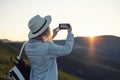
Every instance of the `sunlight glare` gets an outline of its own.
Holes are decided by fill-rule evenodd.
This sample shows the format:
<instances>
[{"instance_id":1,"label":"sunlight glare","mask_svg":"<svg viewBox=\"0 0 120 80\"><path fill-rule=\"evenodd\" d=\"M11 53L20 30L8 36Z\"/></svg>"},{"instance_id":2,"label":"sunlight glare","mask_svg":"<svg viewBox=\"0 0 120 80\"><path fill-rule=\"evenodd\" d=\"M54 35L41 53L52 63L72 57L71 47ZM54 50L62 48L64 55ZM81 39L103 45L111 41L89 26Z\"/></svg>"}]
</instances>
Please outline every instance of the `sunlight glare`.
<instances>
[{"instance_id":1,"label":"sunlight glare","mask_svg":"<svg viewBox=\"0 0 120 80\"><path fill-rule=\"evenodd\" d=\"M92 39L94 39L95 36L93 35L88 36Z\"/></svg>"}]
</instances>

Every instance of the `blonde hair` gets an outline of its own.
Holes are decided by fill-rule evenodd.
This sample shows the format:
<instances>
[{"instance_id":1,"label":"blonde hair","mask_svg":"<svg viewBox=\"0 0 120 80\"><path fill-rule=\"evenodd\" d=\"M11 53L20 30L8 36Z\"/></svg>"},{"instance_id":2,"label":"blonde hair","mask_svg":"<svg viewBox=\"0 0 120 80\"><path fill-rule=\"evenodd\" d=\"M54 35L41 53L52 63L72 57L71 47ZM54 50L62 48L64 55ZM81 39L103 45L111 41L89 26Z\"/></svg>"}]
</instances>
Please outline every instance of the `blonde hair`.
<instances>
[{"instance_id":1,"label":"blonde hair","mask_svg":"<svg viewBox=\"0 0 120 80\"><path fill-rule=\"evenodd\" d=\"M38 39L42 41L52 41L53 40L50 32L50 27L48 27L42 34L36 37Z\"/></svg>"}]
</instances>

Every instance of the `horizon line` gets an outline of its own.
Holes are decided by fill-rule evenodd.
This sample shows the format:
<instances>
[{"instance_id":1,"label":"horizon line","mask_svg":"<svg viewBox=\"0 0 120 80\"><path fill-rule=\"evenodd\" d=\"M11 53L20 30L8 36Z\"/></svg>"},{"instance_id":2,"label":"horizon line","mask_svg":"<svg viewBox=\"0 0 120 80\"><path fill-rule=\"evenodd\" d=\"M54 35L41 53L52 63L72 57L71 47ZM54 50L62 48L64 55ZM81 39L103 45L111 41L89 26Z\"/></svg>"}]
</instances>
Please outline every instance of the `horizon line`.
<instances>
[{"instance_id":1,"label":"horizon line","mask_svg":"<svg viewBox=\"0 0 120 80\"><path fill-rule=\"evenodd\" d=\"M3 38L5 39L1 38L0 37L0 41L13 42L24 42L28 40L13 40L9 39L5 38L7 39ZM95 36L92 36L93 37L101 37L105 36L108 37L106 36L115 37L119 37L120 39L120 36L112 35L99 35ZM90 38L91 36L75 36L74 38L78 38L82 37L86 38ZM52 39L55 40L66 40L64 39Z\"/></svg>"}]
</instances>

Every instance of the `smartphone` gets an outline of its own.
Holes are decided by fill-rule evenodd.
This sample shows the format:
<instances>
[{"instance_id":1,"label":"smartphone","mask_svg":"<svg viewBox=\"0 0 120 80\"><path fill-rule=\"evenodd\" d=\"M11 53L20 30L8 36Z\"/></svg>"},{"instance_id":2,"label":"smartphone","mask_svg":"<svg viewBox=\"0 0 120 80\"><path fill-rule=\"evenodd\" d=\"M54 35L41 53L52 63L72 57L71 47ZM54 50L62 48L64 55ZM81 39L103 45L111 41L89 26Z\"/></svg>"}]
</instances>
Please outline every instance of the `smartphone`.
<instances>
[{"instance_id":1,"label":"smartphone","mask_svg":"<svg viewBox=\"0 0 120 80\"><path fill-rule=\"evenodd\" d=\"M66 29L70 28L70 24L68 23L60 23L59 25L59 29Z\"/></svg>"}]
</instances>

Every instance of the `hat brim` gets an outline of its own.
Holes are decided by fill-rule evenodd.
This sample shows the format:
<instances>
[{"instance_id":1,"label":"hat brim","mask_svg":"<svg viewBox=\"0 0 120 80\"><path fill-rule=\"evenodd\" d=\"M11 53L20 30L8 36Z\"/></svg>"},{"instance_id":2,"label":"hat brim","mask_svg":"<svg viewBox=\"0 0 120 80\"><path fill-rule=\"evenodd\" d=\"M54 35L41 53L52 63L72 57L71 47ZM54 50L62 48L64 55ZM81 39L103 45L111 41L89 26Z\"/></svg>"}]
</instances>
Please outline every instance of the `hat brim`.
<instances>
[{"instance_id":1,"label":"hat brim","mask_svg":"<svg viewBox=\"0 0 120 80\"><path fill-rule=\"evenodd\" d=\"M46 16L43 18L47 20L47 21L43 28L38 32L34 34L30 31L28 35L29 40L30 38L34 38L38 36L44 32L49 26L49 25L51 22L51 16Z\"/></svg>"}]
</instances>

